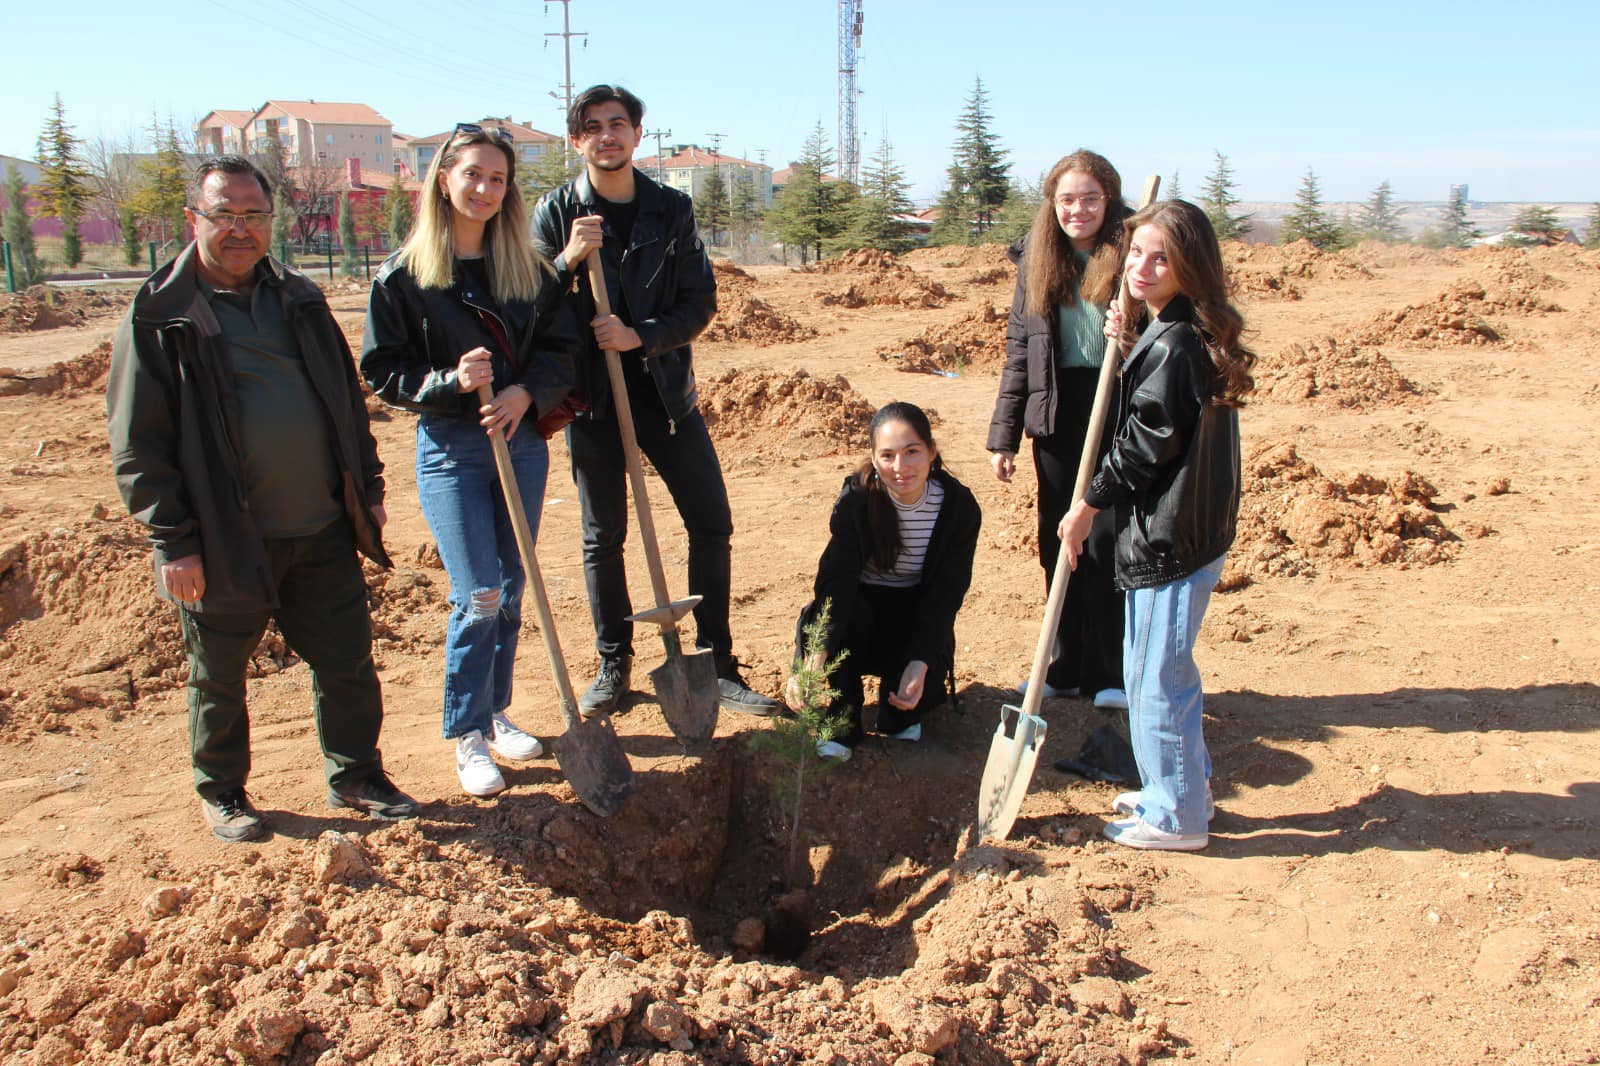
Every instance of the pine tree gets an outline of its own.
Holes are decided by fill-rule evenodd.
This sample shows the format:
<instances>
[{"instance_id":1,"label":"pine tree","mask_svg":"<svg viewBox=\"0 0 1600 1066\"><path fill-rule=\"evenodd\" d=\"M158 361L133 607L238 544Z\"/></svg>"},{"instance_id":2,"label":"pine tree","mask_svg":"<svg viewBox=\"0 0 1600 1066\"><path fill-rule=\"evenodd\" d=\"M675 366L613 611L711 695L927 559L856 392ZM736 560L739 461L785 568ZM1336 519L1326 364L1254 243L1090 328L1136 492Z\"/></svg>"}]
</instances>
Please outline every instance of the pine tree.
<instances>
[{"instance_id":1,"label":"pine tree","mask_svg":"<svg viewBox=\"0 0 1600 1066\"><path fill-rule=\"evenodd\" d=\"M1393 243L1399 242L1404 237L1404 229L1399 220L1401 212L1393 206L1391 184L1386 178L1372 193L1362 208L1356 227L1361 238Z\"/></svg>"},{"instance_id":2,"label":"pine tree","mask_svg":"<svg viewBox=\"0 0 1600 1066\"><path fill-rule=\"evenodd\" d=\"M908 250L916 244L909 234L909 227L895 218L913 210L904 170L895 162L891 143L886 134L864 171L860 194L852 206L845 231L833 242L838 249L873 248L897 253Z\"/></svg>"},{"instance_id":3,"label":"pine tree","mask_svg":"<svg viewBox=\"0 0 1600 1066\"><path fill-rule=\"evenodd\" d=\"M1454 187L1451 191L1439 226L1424 232L1424 243L1432 247L1447 247L1464 248L1482 237L1482 232L1468 221L1465 191L1460 187Z\"/></svg>"},{"instance_id":4,"label":"pine tree","mask_svg":"<svg viewBox=\"0 0 1600 1066\"><path fill-rule=\"evenodd\" d=\"M387 229L391 249L397 249L405 240L409 234L415 218L415 207L410 192L404 189L401 177L397 173L385 197L385 205L387 217Z\"/></svg>"},{"instance_id":5,"label":"pine tree","mask_svg":"<svg viewBox=\"0 0 1600 1066\"><path fill-rule=\"evenodd\" d=\"M132 206L124 206L121 211L120 226L125 260L128 266L133 267L139 264L142 243L138 215Z\"/></svg>"},{"instance_id":6,"label":"pine tree","mask_svg":"<svg viewBox=\"0 0 1600 1066\"><path fill-rule=\"evenodd\" d=\"M1565 231L1554 208L1538 205L1530 205L1521 209L1513 219L1507 231L1513 236L1506 242L1515 246L1552 245L1560 241Z\"/></svg>"},{"instance_id":7,"label":"pine tree","mask_svg":"<svg viewBox=\"0 0 1600 1066\"><path fill-rule=\"evenodd\" d=\"M339 196L339 218L338 229L341 252L340 270L346 277L354 277L361 273L361 262L358 254L355 218L348 190L341 190Z\"/></svg>"},{"instance_id":8,"label":"pine tree","mask_svg":"<svg viewBox=\"0 0 1600 1066\"><path fill-rule=\"evenodd\" d=\"M719 244L718 234L729 225L731 204L727 182L718 166L713 165L702 184L699 195L694 197L694 209L697 223L703 233L709 234L709 243L713 245Z\"/></svg>"},{"instance_id":9,"label":"pine tree","mask_svg":"<svg viewBox=\"0 0 1600 1066\"><path fill-rule=\"evenodd\" d=\"M293 230L295 215L284 187L280 184L274 192L269 254L275 254L285 265L293 265L294 255L289 243Z\"/></svg>"},{"instance_id":10,"label":"pine tree","mask_svg":"<svg viewBox=\"0 0 1600 1066\"><path fill-rule=\"evenodd\" d=\"M1295 207L1285 219L1280 231L1279 240L1281 244L1288 244L1298 240L1306 240L1319 250L1326 250L1338 244L1340 237L1340 227L1328 214L1324 208L1320 193L1320 184L1313 170L1308 167L1296 196Z\"/></svg>"},{"instance_id":11,"label":"pine tree","mask_svg":"<svg viewBox=\"0 0 1600 1066\"><path fill-rule=\"evenodd\" d=\"M987 240L1009 245L1022 238L1030 230L1042 199L1042 192L1038 187L1028 184L1013 184L995 222L986 236Z\"/></svg>"},{"instance_id":12,"label":"pine tree","mask_svg":"<svg viewBox=\"0 0 1600 1066\"><path fill-rule=\"evenodd\" d=\"M812 133L806 140L800 161L794 165L792 178L776 199L768 215L768 222L780 242L800 248L802 263L806 262L808 254L820 259L824 244L839 236L848 221L846 209L854 197L853 187L843 181L829 180L828 172L835 164L823 124L819 120Z\"/></svg>"},{"instance_id":13,"label":"pine tree","mask_svg":"<svg viewBox=\"0 0 1600 1066\"><path fill-rule=\"evenodd\" d=\"M38 141L37 158L43 174L34 191L42 217L58 218L63 225L63 248L66 267L75 267L82 261L83 253L79 224L93 195L91 176L82 158L82 144L66 121L62 97L57 93L48 119Z\"/></svg>"},{"instance_id":14,"label":"pine tree","mask_svg":"<svg viewBox=\"0 0 1600 1066\"><path fill-rule=\"evenodd\" d=\"M187 164L179 142L175 126L169 122L165 127L156 121L151 130L155 148L154 156L141 164L140 186L130 199L136 215L162 227L162 235L180 244L186 239L186 223L183 212L187 198Z\"/></svg>"},{"instance_id":15,"label":"pine tree","mask_svg":"<svg viewBox=\"0 0 1600 1066\"><path fill-rule=\"evenodd\" d=\"M988 96L980 77L976 77L973 89L956 124L957 134L951 164L947 170L947 187L940 200L941 214L935 229L935 243L969 243L982 238L1010 193L1009 165L1005 161L1006 154L990 127L992 117L988 109Z\"/></svg>"},{"instance_id":16,"label":"pine tree","mask_svg":"<svg viewBox=\"0 0 1600 1066\"><path fill-rule=\"evenodd\" d=\"M1167 188L1167 199L1172 200L1179 200L1183 198L1182 194L1179 171L1175 170L1171 180Z\"/></svg>"},{"instance_id":17,"label":"pine tree","mask_svg":"<svg viewBox=\"0 0 1600 1066\"><path fill-rule=\"evenodd\" d=\"M21 174L14 165L7 164L4 203L5 211L3 227L4 240L9 244L13 270L25 288L42 282L44 273L42 264L37 257L32 230L32 219L29 212L29 194Z\"/></svg>"},{"instance_id":18,"label":"pine tree","mask_svg":"<svg viewBox=\"0 0 1600 1066\"><path fill-rule=\"evenodd\" d=\"M1234 191L1236 186L1226 155L1214 150L1215 168L1207 178L1201 195L1203 204L1219 240L1243 240L1250 230L1250 221L1253 216L1249 213L1233 214L1232 209L1240 203Z\"/></svg>"},{"instance_id":19,"label":"pine tree","mask_svg":"<svg viewBox=\"0 0 1600 1066\"><path fill-rule=\"evenodd\" d=\"M560 145L549 145L519 177L524 200L530 212L540 199L550 191L575 179L583 168L582 157L575 152L568 154L560 150Z\"/></svg>"},{"instance_id":20,"label":"pine tree","mask_svg":"<svg viewBox=\"0 0 1600 1066\"><path fill-rule=\"evenodd\" d=\"M1593 206L1587 220L1587 232L1584 244L1584 248L1593 249L1600 248L1600 202L1596 202Z\"/></svg>"},{"instance_id":21,"label":"pine tree","mask_svg":"<svg viewBox=\"0 0 1600 1066\"><path fill-rule=\"evenodd\" d=\"M730 212L730 223L735 243L742 244L748 241L751 235L760 224L763 213L760 195L757 190L756 175L747 170L740 170L734 174Z\"/></svg>"}]
</instances>

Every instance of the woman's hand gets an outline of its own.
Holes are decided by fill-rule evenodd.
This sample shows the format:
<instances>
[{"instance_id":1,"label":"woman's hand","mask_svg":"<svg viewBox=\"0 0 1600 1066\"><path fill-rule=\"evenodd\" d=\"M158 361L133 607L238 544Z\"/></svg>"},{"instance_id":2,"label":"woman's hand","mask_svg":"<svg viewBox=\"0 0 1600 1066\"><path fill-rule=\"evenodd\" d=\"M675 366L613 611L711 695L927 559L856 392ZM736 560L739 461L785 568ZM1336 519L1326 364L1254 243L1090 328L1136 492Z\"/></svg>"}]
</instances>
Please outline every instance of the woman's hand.
<instances>
[{"instance_id":1,"label":"woman's hand","mask_svg":"<svg viewBox=\"0 0 1600 1066\"><path fill-rule=\"evenodd\" d=\"M1015 453L1007 451L996 451L991 454L991 465L998 480L1004 483L1009 483L1015 471Z\"/></svg>"},{"instance_id":2,"label":"woman's hand","mask_svg":"<svg viewBox=\"0 0 1600 1066\"><path fill-rule=\"evenodd\" d=\"M1094 518L1099 511L1081 499L1072 505L1058 525L1058 533L1066 550L1069 567L1075 571Z\"/></svg>"},{"instance_id":3,"label":"woman's hand","mask_svg":"<svg viewBox=\"0 0 1600 1066\"><path fill-rule=\"evenodd\" d=\"M898 689L887 698L890 705L899 709L909 711L914 709L921 701L928 671L928 664L920 660L912 660L903 672Z\"/></svg>"},{"instance_id":4,"label":"woman's hand","mask_svg":"<svg viewBox=\"0 0 1600 1066\"><path fill-rule=\"evenodd\" d=\"M460 358L456 371L456 380L458 391L462 393L472 393L485 384L492 385L493 373L489 349L479 346L465 353Z\"/></svg>"},{"instance_id":5,"label":"woman's hand","mask_svg":"<svg viewBox=\"0 0 1600 1066\"><path fill-rule=\"evenodd\" d=\"M1124 331L1125 319L1119 300L1113 299L1107 308L1103 333L1108 341L1117 342L1121 357L1125 360L1137 342L1137 336L1130 331Z\"/></svg>"},{"instance_id":6,"label":"woman's hand","mask_svg":"<svg viewBox=\"0 0 1600 1066\"><path fill-rule=\"evenodd\" d=\"M804 709L804 695L800 677L791 675L785 683L783 693L785 702L790 710L798 713Z\"/></svg>"},{"instance_id":7,"label":"woman's hand","mask_svg":"<svg viewBox=\"0 0 1600 1066\"><path fill-rule=\"evenodd\" d=\"M510 440L532 403L532 397L528 390L520 385L511 385L496 395L493 401L480 407L480 424L491 434L501 429L505 438Z\"/></svg>"}]
</instances>

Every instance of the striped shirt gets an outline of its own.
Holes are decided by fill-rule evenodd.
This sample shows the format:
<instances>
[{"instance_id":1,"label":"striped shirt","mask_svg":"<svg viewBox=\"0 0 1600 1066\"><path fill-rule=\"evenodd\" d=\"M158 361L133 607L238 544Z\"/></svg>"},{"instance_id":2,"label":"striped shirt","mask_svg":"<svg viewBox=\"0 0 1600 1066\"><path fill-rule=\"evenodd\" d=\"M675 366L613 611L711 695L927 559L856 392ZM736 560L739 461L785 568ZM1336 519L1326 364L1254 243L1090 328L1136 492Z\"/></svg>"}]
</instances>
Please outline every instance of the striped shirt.
<instances>
[{"instance_id":1,"label":"striped shirt","mask_svg":"<svg viewBox=\"0 0 1600 1066\"><path fill-rule=\"evenodd\" d=\"M920 583L928 547L945 493L943 486L930 477L921 499L911 504L902 504L889 497L896 510L899 523L901 550L892 568L882 571L870 562L863 568L860 579L862 583L888 587L909 588Z\"/></svg>"}]
</instances>

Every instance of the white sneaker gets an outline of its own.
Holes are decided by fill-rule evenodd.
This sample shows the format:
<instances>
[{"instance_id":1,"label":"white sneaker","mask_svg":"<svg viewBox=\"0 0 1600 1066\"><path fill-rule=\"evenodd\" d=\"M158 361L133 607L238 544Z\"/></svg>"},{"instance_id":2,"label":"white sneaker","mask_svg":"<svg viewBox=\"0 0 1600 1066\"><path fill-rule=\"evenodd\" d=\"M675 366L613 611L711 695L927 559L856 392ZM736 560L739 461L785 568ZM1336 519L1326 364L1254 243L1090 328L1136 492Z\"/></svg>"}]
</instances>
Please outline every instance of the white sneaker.
<instances>
[{"instance_id":1,"label":"white sneaker","mask_svg":"<svg viewBox=\"0 0 1600 1066\"><path fill-rule=\"evenodd\" d=\"M480 731L473 730L459 738L456 753L457 771L462 789L468 794L479 797L490 797L506 789L506 783L499 769L491 757L488 744Z\"/></svg>"},{"instance_id":2,"label":"white sneaker","mask_svg":"<svg viewBox=\"0 0 1600 1066\"><path fill-rule=\"evenodd\" d=\"M897 733L887 734L888 739L912 742L920 741L922 734L921 722L912 725Z\"/></svg>"},{"instance_id":3,"label":"white sneaker","mask_svg":"<svg viewBox=\"0 0 1600 1066\"><path fill-rule=\"evenodd\" d=\"M1208 845L1208 833L1188 834L1171 833L1160 829L1136 817L1111 822L1104 827L1103 834L1109 840L1128 847L1145 850L1188 851L1201 850Z\"/></svg>"},{"instance_id":4,"label":"white sneaker","mask_svg":"<svg viewBox=\"0 0 1600 1066\"><path fill-rule=\"evenodd\" d=\"M1046 681L1043 687L1043 698L1048 699L1076 697L1080 695L1080 689L1076 687L1064 688L1057 688L1051 685ZM1016 690L1019 695L1025 699L1029 682L1027 678L1017 685Z\"/></svg>"},{"instance_id":5,"label":"white sneaker","mask_svg":"<svg viewBox=\"0 0 1600 1066\"><path fill-rule=\"evenodd\" d=\"M1114 812L1125 815L1133 815L1142 799L1142 794L1139 790L1119 793L1113 800L1112 808ZM1208 823L1214 819L1216 811L1212 790L1208 781L1206 790L1205 803L1205 816Z\"/></svg>"},{"instance_id":6,"label":"white sneaker","mask_svg":"<svg viewBox=\"0 0 1600 1066\"><path fill-rule=\"evenodd\" d=\"M494 754L512 761L523 761L535 759L544 752L541 742L515 725L503 711L493 716L491 747Z\"/></svg>"},{"instance_id":7,"label":"white sneaker","mask_svg":"<svg viewBox=\"0 0 1600 1066\"><path fill-rule=\"evenodd\" d=\"M1128 709L1128 702L1125 690L1118 688L1106 688L1097 692L1094 697L1093 706L1100 709Z\"/></svg>"},{"instance_id":8,"label":"white sneaker","mask_svg":"<svg viewBox=\"0 0 1600 1066\"><path fill-rule=\"evenodd\" d=\"M820 741L817 746L817 753L820 758L827 759L833 759L843 762L847 761L851 758L852 752L848 746L834 741Z\"/></svg>"}]
</instances>

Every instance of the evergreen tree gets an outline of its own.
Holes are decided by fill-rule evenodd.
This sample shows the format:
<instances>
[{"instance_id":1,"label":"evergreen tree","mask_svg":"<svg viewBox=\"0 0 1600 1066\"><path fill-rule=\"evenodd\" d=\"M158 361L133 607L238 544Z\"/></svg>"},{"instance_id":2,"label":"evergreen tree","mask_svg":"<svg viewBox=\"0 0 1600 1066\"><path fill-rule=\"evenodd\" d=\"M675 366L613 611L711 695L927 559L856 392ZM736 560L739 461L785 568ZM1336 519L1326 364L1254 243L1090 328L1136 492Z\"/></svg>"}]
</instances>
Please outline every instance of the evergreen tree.
<instances>
[{"instance_id":1,"label":"evergreen tree","mask_svg":"<svg viewBox=\"0 0 1600 1066\"><path fill-rule=\"evenodd\" d=\"M82 158L82 141L74 136L66 120L61 95L57 93L48 119L39 139L37 153L43 176L33 190L42 216L58 218L63 225L63 247L66 266L75 267L83 258L79 224L93 195L91 176Z\"/></svg>"},{"instance_id":2,"label":"evergreen tree","mask_svg":"<svg viewBox=\"0 0 1600 1066\"><path fill-rule=\"evenodd\" d=\"M1452 189L1439 226L1425 232L1423 242L1432 247L1447 247L1464 248L1482 237L1481 231L1471 224L1467 217L1467 207L1464 189L1457 187Z\"/></svg>"},{"instance_id":3,"label":"evergreen tree","mask_svg":"<svg viewBox=\"0 0 1600 1066\"><path fill-rule=\"evenodd\" d=\"M1295 207L1285 219L1280 232L1279 243L1286 244L1305 239L1320 251L1334 247L1340 240L1340 227L1328 214L1321 199L1319 182L1313 170L1308 167L1296 196Z\"/></svg>"},{"instance_id":4,"label":"evergreen tree","mask_svg":"<svg viewBox=\"0 0 1600 1066\"><path fill-rule=\"evenodd\" d=\"M14 165L7 164L4 203L5 211L3 229L4 239L9 245L13 269L17 278L25 288L42 282L44 271L36 252L32 230L32 219L29 212L29 194L21 174Z\"/></svg>"},{"instance_id":5,"label":"evergreen tree","mask_svg":"<svg viewBox=\"0 0 1600 1066\"><path fill-rule=\"evenodd\" d=\"M346 277L354 277L361 273L361 261L358 255L357 239L355 218L348 190L341 190L339 197L339 218L338 229L341 252L340 269Z\"/></svg>"},{"instance_id":6,"label":"evergreen tree","mask_svg":"<svg viewBox=\"0 0 1600 1066\"><path fill-rule=\"evenodd\" d=\"M1511 237L1506 243L1516 246L1552 245L1560 241L1565 232L1555 209L1540 205L1529 205L1518 212L1509 226Z\"/></svg>"},{"instance_id":7,"label":"evergreen tree","mask_svg":"<svg viewBox=\"0 0 1600 1066\"><path fill-rule=\"evenodd\" d=\"M415 218L415 207L410 192L404 189L401 177L396 174L385 197L385 204L387 219L387 228L391 249L397 249L405 240L409 234Z\"/></svg>"},{"instance_id":8,"label":"evergreen tree","mask_svg":"<svg viewBox=\"0 0 1600 1066\"><path fill-rule=\"evenodd\" d=\"M126 206L121 210L120 225L125 260L128 266L133 267L139 264L142 244L139 221L136 211L130 206Z\"/></svg>"},{"instance_id":9,"label":"evergreen tree","mask_svg":"<svg viewBox=\"0 0 1600 1066\"><path fill-rule=\"evenodd\" d=\"M1399 220L1401 212L1393 206L1392 193L1390 183L1386 178L1372 193L1363 207L1355 228L1362 239L1370 239L1391 243L1398 243L1404 237L1404 229Z\"/></svg>"},{"instance_id":10,"label":"evergreen tree","mask_svg":"<svg viewBox=\"0 0 1600 1066\"><path fill-rule=\"evenodd\" d=\"M1583 247L1590 249L1600 248L1600 202L1596 202L1593 206L1587 220L1587 232Z\"/></svg>"},{"instance_id":11,"label":"evergreen tree","mask_svg":"<svg viewBox=\"0 0 1600 1066\"><path fill-rule=\"evenodd\" d=\"M906 224L896 220L895 216L910 213L913 208L904 171L894 160L892 145L886 135L864 171L860 194L852 206L846 228L833 244L837 249L870 248L900 253L916 245Z\"/></svg>"},{"instance_id":12,"label":"evergreen tree","mask_svg":"<svg viewBox=\"0 0 1600 1066\"><path fill-rule=\"evenodd\" d=\"M763 213L760 196L757 190L756 176L747 170L742 169L735 173L732 188L730 222L735 243L742 244L748 241L751 235L760 224Z\"/></svg>"},{"instance_id":13,"label":"evergreen tree","mask_svg":"<svg viewBox=\"0 0 1600 1066\"><path fill-rule=\"evenodd\" d=\"M187 197L187 165L174 124L169 122L164 128L157 122L152 128L155 151L152 158L141 163L140 185L130 201L137 216L159 226L161 236L181 244L186 239L186 223L183 212Z\"/></svg>"},{"instance_id":14,"label":"evergreen tree","mask_svg":"<svg viewBox=\"0 0 1600 1066\"><path fill-rule=\"evenodd\" d=\"M551 145L538 155L532 164L523 171L519 179L525 201L530 213L539 200L550 191L576 178L583 168L582 157L575 152L569 154L561 151L559 145Z\"/></svg>"},{"instance_id":15,"label":"evergreen tree","mask_svg":"<svg viewBox=\"0 0 1600 1066\"><path fill-rule=\"evenodd\" d=\"M940 200L941 214L935 229L935 243L970 243L981 240L1010 193L1009 165L1004 161L1007 154L990 128L991 116L988 110L988 96L978 76L956 125L957 133L951 164L947 170L947 187Z\"/></svg>"},{"instance_id":16,"label":"evergreen tree","mask_svg":"<svg viewBox=\"0 0 1600 1066\"><path fill-rule=\"evenodd\" d=\"M276 255L285 265L292 265L294 261L293 252L289 244L293 230L295 215L289 201L289 195L280 184L274 191L269 253Z\"/></svg>"},{"instance_id":17,"label":"evergreen tree","mask_svg":"<svg viewBox=\"0 0 1600 1066\"><path fill-rule=\"evenodd\" d=\"M713 165L702 184L699 194L694 197L694 208L697 224L704 233L709 234L709 245L719 244L719 233L729 225L731 204L727 181L723 176L719 166Z\"/></svg>"},{"instance_id":18,"label":"evergreen tree","mask_svg":"<svg viewBox=\"0 0 1600 1066\"><path fill-rule=\"evenodd\" d=\"M1226 156L1214 150L1215 168L1207 178L1201 195L1203 204L1219 240L1243 240L1250 230L1251 213L1234 214L1233 210L1240 202L1235 193L1236 184Z\"/></svg>"},{"instance_id":19,"label":"evergreen tree","mask_svg":"<svg viewBox=\"0 0 1600 1066\"><path fill-rule=\"evenodd\" d=\"M986 236L987 240L1009 245L1022 238L1030 229L1041 202L1043 194L1039 187L1026 184L1013 184L994 224Z\"/></svg>"},{"instance_id":20,"label":"evergreen tree","mask_svg":"<svg viewBox=\"0 0 1600 1066\"><path fill-rule=\"evenodd\" d=\"M1172 200L1179 200L1183 199L1181 187L1179 171L1175 170L1171 180L1167 187L1167 199Z\"/></svg>"},{"instance_id":21,"label":"evergreen tree","mask_svg":"<svg viewBox=\"0 0 1600 1066\"><path fill-rule=\"evenodd\" d=\"M853 198L854 190L848 183L829 179L828 171L835 165L822 122L818 121L812 133L806 140L800 161L794 165L792 179L777 197L768 215L768 224L782 243L799 247L803 264L809 255L820 259L824 244L839 236L847 222L846 208Z\"/></svg>"}]
</instances>

